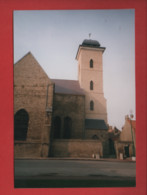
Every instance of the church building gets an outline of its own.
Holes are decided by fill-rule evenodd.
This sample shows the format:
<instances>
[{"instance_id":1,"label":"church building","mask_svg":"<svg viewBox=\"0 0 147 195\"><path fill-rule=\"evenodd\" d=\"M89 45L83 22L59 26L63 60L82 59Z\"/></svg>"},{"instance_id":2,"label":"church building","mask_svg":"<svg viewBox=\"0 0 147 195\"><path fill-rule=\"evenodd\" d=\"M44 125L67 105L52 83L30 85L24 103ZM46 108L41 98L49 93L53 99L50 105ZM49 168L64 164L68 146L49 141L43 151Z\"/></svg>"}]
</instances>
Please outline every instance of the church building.
<instances>
[{"instance_id":1,"label":"church building","mask_svg":"<svg viewBox=\"0 0 147 195\"><path fill-rule=\"evenodd\" d=\"M107 148L105 146L108 139L107 110L106 100L104 96L103 85L103 52L105 51L105 47L101 47L100 43L96 40L86 39L79 47L76 56L78 71L78 80L71 80L55 79L49 78L36 60L30 52L27 54L14 65L14 154L15 158L60 157L92 157L95 153L102 157L107 153Z\"/></svg>"}]
</instances>

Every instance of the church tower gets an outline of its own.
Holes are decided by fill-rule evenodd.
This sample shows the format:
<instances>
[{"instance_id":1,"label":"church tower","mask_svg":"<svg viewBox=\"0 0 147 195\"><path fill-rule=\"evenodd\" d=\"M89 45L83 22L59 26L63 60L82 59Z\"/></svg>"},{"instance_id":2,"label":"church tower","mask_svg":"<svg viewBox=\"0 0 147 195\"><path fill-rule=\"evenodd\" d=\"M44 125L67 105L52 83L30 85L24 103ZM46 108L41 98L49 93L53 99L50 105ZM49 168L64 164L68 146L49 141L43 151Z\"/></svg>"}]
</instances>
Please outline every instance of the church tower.
<instances>
[{"instance_id":1,"label":"church tower","mask_svg":"<svg viewBox=\"0 0 147 195\"><path fill-rule=\"evenodd\" d=\"M104 96L103 87L103 63L102 59L104 50L105 52L105 47L101 47L99 42L98 41L89 39L88 41L87 39L83 41L82 45L79 45L79 46L76 58L78 61L78 78L80 86L85 92L85 118L88 119L103 119L107 124L107 113L106 100Z\"/></svg>"}]
</instances>

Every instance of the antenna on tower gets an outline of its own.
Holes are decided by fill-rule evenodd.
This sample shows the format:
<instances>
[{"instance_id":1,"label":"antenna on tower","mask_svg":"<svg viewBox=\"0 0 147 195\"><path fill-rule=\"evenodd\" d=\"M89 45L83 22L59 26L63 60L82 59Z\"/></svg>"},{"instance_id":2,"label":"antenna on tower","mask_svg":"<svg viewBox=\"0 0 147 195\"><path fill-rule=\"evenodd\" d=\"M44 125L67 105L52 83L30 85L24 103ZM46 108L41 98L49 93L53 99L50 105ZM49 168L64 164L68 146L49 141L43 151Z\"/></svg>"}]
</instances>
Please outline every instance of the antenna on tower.
<instances>
[{"instance_id":1,"label":"antenna on tower","mask_svg":"<svg viewBox=\"0 0 147 195\"><path fill-rule=\"evenodd\" d=\"M89 40L91 36L91 33L89 33Z\"/></svg>"}]
</instances>

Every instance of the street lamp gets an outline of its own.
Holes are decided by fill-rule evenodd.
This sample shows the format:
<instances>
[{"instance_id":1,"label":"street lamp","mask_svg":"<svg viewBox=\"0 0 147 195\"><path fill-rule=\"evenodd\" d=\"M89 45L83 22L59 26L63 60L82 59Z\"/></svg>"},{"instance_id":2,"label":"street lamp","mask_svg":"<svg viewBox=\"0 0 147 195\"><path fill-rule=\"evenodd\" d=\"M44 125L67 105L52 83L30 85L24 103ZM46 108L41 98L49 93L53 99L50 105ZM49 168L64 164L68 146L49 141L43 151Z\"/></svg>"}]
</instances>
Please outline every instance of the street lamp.
<instances>
[{"instance_id":1,"label":"street lamp","mask_svg":"<svg viewBox=\"0 0 147 195\"><path fill-rule=\"evenodd\" d=\"M130 116L131 128L132 142L132 157L135 157L135 150L134 143L133 134L132 125L132 121L133 117L134 117L132 113L130 113Z\"/></svg>"}]
</instances>

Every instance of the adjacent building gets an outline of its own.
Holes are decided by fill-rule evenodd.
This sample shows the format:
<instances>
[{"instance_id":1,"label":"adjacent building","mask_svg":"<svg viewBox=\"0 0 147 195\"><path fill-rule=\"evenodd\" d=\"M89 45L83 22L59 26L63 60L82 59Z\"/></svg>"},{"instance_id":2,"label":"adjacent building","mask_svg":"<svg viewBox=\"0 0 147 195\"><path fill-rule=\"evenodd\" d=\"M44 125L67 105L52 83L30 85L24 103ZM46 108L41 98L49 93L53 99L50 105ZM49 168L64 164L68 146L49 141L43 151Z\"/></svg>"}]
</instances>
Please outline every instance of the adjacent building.
<instances>
[{"instance_id":1,"label":"adjacent building","mask_svg":"<svg viewBox=\"0 0 147 195\"><path fill-rule=\"evenodd\" d=\"M132 119L127 115L125 118L125 123L122 129L119 140L117 144L117 146L118 156L121 152L122 153L124 157L129 157L136 156L136 151L135 153L136 149L136 121Z\"/></svg>"}]
</instances>

